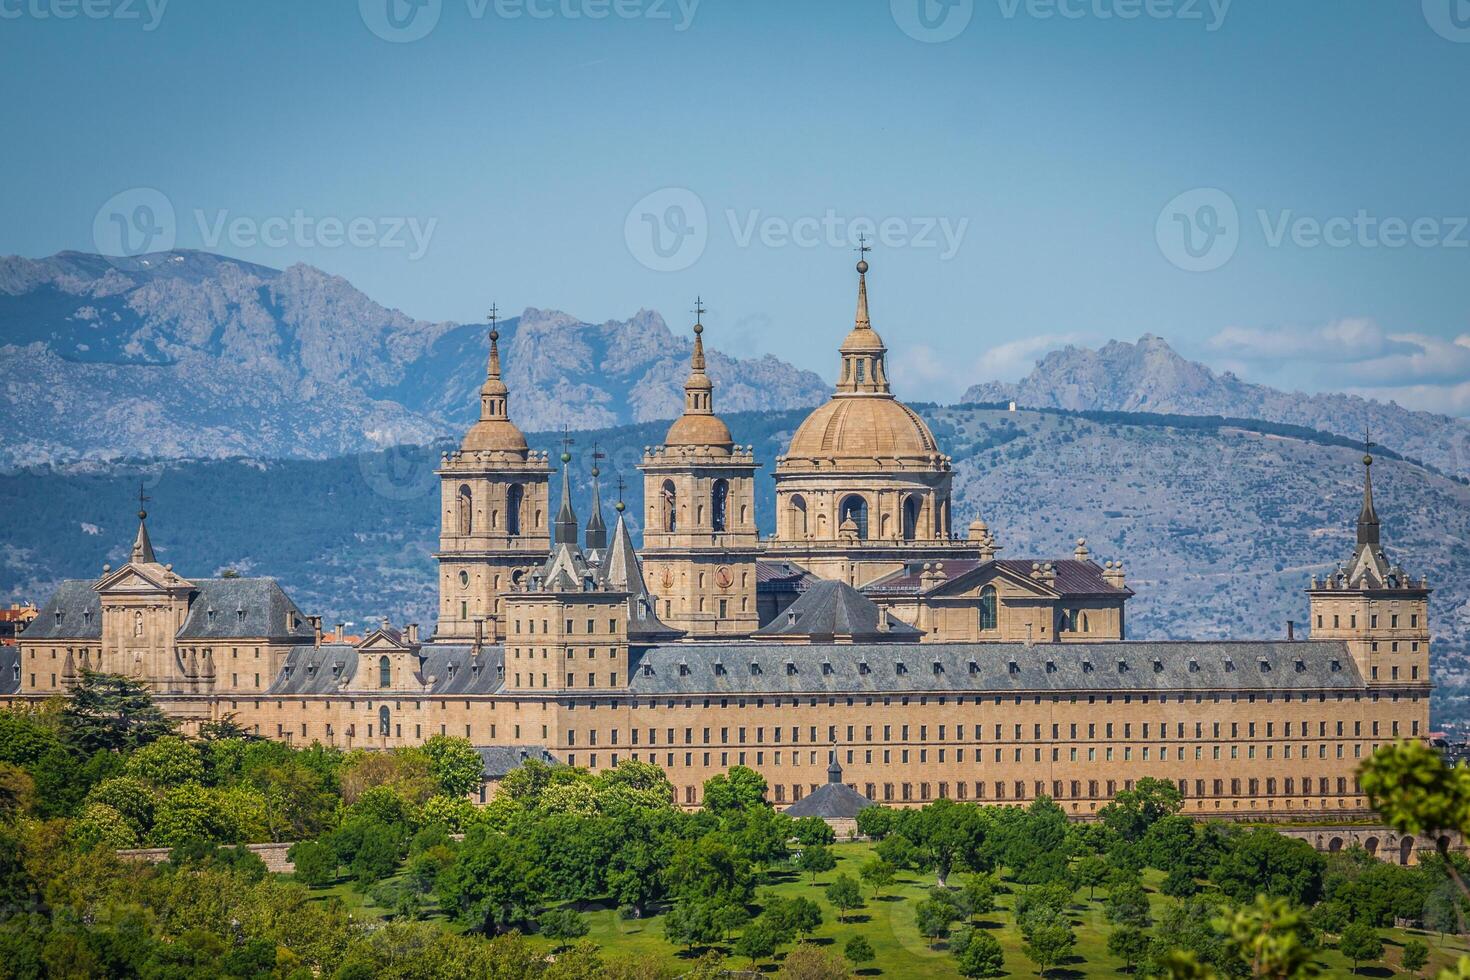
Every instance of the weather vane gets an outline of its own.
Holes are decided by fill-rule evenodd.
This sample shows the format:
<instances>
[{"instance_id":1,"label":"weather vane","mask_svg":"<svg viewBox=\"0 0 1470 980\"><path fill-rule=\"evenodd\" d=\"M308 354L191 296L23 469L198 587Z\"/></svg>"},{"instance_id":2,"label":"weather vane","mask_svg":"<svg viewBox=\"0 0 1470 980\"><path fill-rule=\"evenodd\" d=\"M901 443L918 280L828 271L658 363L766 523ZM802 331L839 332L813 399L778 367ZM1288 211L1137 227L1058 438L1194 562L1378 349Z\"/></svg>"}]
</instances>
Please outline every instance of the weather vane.
<instances>
[{"instance_id":1,"label":"weather vane","mask_svg":"<svg viewBox=\"0 0 1470 980\"><path fill-rule=\"evenodd\" d=\"M696 305L693 311L696 315L696 322L698 323L702 321L702 314L707 309L703 306L701 297L697 296L696 301Z\"/></svg>"},{"instance_id":2,"label":"weather vane","mask_svg":"<svg viewBox=\"0 0 1470 980\"><path fill-rule=\"evenodd\" d=\"M487 317L493 331L496 327L498 318L498 305L493 303L488 314Z\"/></svg>"},{"instance_id":3,"label":"weather vane","mask_svg":"<svg viewBox=\"0 0 1470 980\"><path fill-rule=\"evenodd\" d=\"M623 495L626 484L621 474L618 474L616 481L616 487L618 499L618 503L623 503Z\"/></svg>"},{"instance_id":4,"label":"weather vane","mask_svg":"<svg viewBox=\"0 0 1470 980\"><path fill-rule=\"evenodd\" d=\"M606 458L606 454L601 451L598 444L595 440L592 445L592 451L590 455L592 461L591 474L595 477L600 474L599 461Z\"/></svg>"},{"instance_id":5,"label":"weather vane","mask_svg":"<svg viewBox=\"0 0 1470 980\"><path fill-rule=\"evenodd\" d=\"M138 491L139 511L140 520L146 516L145 504L152 499L145 494L145 484L140 480Z\"/></svg>"},{"instance_id":6,"label":"weather vane","mask_svg":"<svg viewBox=\"0 0 1470 980\"><path fill-rule=\"evenodd\" d=\"M868 245L865 233L860 233L859 238L859 245L856 250L860 252L860 259L865 258L865 254L870 251L872 251L872 247Z\"/></svg>"},{"instance_id":7,"label":"weather vane","mask_svg":"<svg viewBox=\"0 0 1470 980\"><path fill-rule=\"evenodd\" d=\"M569 435L569 425L564 422L563 429L563 435L561 439L563 461L570 460L570 448L576 441Z\"/></svg>"}]
</instances>

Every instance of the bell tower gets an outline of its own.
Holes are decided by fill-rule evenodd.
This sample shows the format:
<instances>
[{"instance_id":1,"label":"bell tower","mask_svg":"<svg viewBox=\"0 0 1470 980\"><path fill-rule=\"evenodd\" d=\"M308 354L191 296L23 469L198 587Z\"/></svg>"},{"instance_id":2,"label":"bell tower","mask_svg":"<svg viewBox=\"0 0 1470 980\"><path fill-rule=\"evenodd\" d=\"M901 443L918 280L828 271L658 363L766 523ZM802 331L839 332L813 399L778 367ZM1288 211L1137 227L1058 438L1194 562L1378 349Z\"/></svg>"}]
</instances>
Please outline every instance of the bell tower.
<instances>
[{"instance_id":1,"label":"bell tower","mask_svg":"<svg viewBox=\"0 0 1470 980\"><path fill-rule=\"evenodd\" d=\"M759 626L756 602L756 559L759 547L755 518L754 456L752 447L734 445L729 428L714 412L702 340L702 302L696 301L691 373L685 383L685 412L672 424L662 445L647 450L639 467L644 476L643 562L650 590L656 597L656 615L669 625L693 636L737 636L751 633Z\"/></svg>"},{"instance_id":2,"label":"bell tower","mask_svg":"<svg viewBox=\"0 0 1470 980\"><path fill-rule=\"evenodd\" d=\"M1356 545L1351 559L1320 580L1314 575L1309 589L1311 638L1345 640L1366 683L1371 686L1419 690L1428 702L1430 633L1428 619L1428 598L1432 590L1425 575L1415 580L1401 565L1391 562L1381 544L1381 527L1373 499L1371 452L1364 452L1364 495L1356 526ZM1365 448L1371 450L1372 444L1365 435Z\"/></svg>"},{"instance_id":3,"label":"bell tower","mask_svg":"<svg viewBox=\"0 0 1470 980\"><path fill-rule=\"evenodd\" d=\"M545 453L532 450L508 413L508 390L501 378L496 309L491 308L487 376L480 393L480 418L468 431L459 450L444 454L437 474L441 481L441 535L438 553L440 602L434 642L500 642L505 632L501 597L543 561L550 546L548 511L550 469Z\"/></svg>"}]
</instances>

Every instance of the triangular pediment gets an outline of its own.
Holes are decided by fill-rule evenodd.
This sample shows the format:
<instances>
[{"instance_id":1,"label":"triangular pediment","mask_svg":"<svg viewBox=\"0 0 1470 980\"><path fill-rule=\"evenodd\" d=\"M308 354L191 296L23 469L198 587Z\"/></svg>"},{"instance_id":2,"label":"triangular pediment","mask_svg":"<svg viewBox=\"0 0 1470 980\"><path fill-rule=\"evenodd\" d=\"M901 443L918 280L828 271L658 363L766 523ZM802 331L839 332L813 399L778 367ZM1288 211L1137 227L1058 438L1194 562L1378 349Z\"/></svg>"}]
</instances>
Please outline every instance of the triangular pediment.
<instances>
[{"instance_id":1,"label":"triangular pediment","mask_svg":"<svg viewBox=\"0 0 1470 980\"><path fill-rule=\"evenodd\" d=\"M417 647L411 646L404 642L396 631L386 631L380 628L369 632L356 647L361 653L396 653L413 654L417 652Z\"/></svg>"},{"instance_id":2,"label":"triangular pediment","mask_svg":"<svg viewBox=\"0 0 1470 980\"><path fill-rule=\"evenodd\" d=\"M1059 593L1045 583L1020 574L996 562L989 562L937 585L924 594L934 597L956 598L979 592L983 587L1002 581L1011 585L1028 594L1041 598L1057 598Z\"/></svg>"},{"instance_id":3,"label":"triangular pediment","mask_svg":"<svg viewBox=\"0 0 1470 980\"><path fill-rule=\"evenodd\" d=\"M159 564L130 563L104 575L94 588L101 594L153 594L192 588L192 583L174 576L172 582L166 581L170 573Z\"/></svg>"}]
</instances>

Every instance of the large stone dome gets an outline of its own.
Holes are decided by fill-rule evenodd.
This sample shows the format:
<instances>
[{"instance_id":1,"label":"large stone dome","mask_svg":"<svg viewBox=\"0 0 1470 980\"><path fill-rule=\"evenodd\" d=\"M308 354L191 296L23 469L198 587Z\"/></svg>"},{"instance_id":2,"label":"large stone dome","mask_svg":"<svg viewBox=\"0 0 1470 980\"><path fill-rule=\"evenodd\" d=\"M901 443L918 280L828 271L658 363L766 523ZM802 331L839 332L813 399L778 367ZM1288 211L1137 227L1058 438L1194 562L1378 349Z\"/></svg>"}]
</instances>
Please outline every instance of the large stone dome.
<instances>
[{"instance_id":1,"label":"large stone dome","mask_svg":"<svg viewBox=\"0 0 1470 980\"><path fill-rule=\"evenodd\" d=\"M461 449L468 451L501 451L525 453L529 448L524 435L515 424L507 419L482 419L474 424L465 435Z\"/></svg>"},{"instance_id":2,"label":"large stone dome","mask_svg":"<svg viewBox=\"0 0 1470 980\"><path fill-rule=\"evenodd\" d=\"M919 459L927 460L939 453L935 438L926 424L914 411L895 399L879 395L837 395L811 413L796 431L787 454L787 458L848 460Z\"/></svg>"}]
</instances>

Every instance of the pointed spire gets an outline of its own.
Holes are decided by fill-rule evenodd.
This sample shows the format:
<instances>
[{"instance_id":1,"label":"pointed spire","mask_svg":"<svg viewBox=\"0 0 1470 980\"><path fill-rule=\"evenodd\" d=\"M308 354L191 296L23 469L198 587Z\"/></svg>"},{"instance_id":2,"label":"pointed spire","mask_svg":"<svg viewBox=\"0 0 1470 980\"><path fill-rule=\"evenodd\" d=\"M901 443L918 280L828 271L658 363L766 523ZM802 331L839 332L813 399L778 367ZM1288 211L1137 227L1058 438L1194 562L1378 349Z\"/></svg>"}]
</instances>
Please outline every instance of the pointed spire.
<instances>
[{"instance_id":1,"label":"pointed spire","mask_svg":"<svg viewBox=\"0 0 1470 980\"><path fill-rule=\"evenodd\" d=\"M864 255L872 248L867 245L865 235L860 235L860 243L858 247L860 258L856 268L859 273L858 299L855 320L855 329L872 329L869 316L865 277L869 267Z\"/></svg>"},{"instance_id":2,"label":"pointed spire","mask_svg":"<svg viewBox=\"0 0 1470 980\"><path fill-rule=\"evenodd\" d=\"M572 457L568 449L574 440L564 430L563 449L560 458L562 465L562 498L560 508L555 522L553 543L576 546L578 541L578 525L572 502L569 474L569 464Z\"/></svg>"},{"instance_id":3,"label":"pointed spire","mask_svg":"<svg viewBox=\"0 0 1470 980\"><path fill-rule=\"evenodd\" d=\"M1371 477L1371 468L1373 461L1371 454L1372 443L1369 431L1365 429L1365 454L1363 458L1363 464L1365 468L1363 503L1357 523L1357 544L1362 545L1379 545L1381 528L1374 506Z\"/></svg>"},{"instance_id":4,"label":"pointed spire","mask_svg":"<svg viewBox=\"0 0 1470 980\"><path fill-rule=\"evenodd\" d=\"M138 518L139 522L139 528L131 552L131 561L138 563L157 563L146 525L147 512L143 507L149 499L146 495L144 486L140 483L138 496L139 504Z\"/></svg>"},{"instance_id":5,"label":"pointed spire","mask_svg":"<svg viewBox=\"0 0 1470 980\"><path fill-rule=\"evenodd\" d=\"M607 547L607 531L602 512L600 498L600 470L598 461L606 457L594 442L592 453L593 465L591 469L592 483L592 503L591 514L585 530L585 546L588 551L602 552Z\"/></svg>"},{"instance_id":6,"label":"pointed spire","mask_svg":"<svg viewBox=\"0 0 1470 980\"><path fill-rule=\"evenodd\" d=\"M693 327L694 339L691 357L691 372L685 383L684 387L686 398L685 415L712 415L712 385L706 373L706 359L702 341L702 313L706 311L701 298L697 297L695 306L696 322Z\"/></svg>"},{"instance_id":7,"label":"pointed spire","mask_svg":"<svg viewBox=\"0 0 1470 980\"><path fill-rule=\"evenodd\" d=\"M498 320L498 309L493 303L487 318L492 326L489 332L490 346L487 367L487 377L481 389L481 416L481 421L508 420L508 390L501 378L501 365L498 344L499 333L496 325Z\"/></svg>"}]
</instances>

